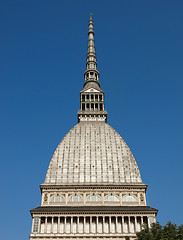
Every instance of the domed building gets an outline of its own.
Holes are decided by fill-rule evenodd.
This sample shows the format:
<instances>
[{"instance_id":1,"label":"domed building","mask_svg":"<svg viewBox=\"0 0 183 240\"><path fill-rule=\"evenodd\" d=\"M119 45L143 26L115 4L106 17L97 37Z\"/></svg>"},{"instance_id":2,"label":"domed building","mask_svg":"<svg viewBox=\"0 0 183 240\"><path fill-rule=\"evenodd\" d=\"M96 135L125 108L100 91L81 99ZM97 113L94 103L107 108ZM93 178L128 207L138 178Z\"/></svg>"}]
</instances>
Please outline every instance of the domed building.
<instances>
[{"instance_id":1,"label":"domed building","mask_svg":"<svg viewBox=\"0 0 183 240\"><path fill-rule=\"evenodd\" d=\"M49 240L68 239L72 240L85 239L123 239L127 236L134 240L136 233L142 229L144 223L150 225L156 221L157 210L146 205L146 193L147 185L142 182L140 172L134 157L128 146L122 138L112 127L107 124L107 113L104 109L104 91L100 89L99 76L97 66L94 42L93 20L90 14L88 37L87 68L84 74L85 80L83 89L80 93L80 110L78 113L78 124L69 131L60 143L54 153L49 166L44 183L40 185L42 196L41 206L31 210L33 221L30 239L42 240L51 239Z\"/></svg>"}]
</instances>

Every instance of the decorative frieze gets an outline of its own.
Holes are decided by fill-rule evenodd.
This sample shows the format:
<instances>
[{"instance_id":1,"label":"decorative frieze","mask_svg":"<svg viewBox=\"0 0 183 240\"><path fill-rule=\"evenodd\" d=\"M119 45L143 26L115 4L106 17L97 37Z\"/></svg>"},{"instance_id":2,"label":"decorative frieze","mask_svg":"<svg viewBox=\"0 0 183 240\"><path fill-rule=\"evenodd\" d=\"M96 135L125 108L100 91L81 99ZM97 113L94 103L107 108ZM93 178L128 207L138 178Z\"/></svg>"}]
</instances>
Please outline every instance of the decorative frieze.
<instances>
[{"instance_id":1,"label":"decorative frieze","mask_svg":"<svg viewBox=\"0 0 183 240\"><path fill-rule=\"evenodd\" d=\"M140 191L133 191L130 189L126 190L114 191L110 189L105 190L107 191L101 190L93 190L93 191L86 189L82 191L67 189L67 191L60 190L54 191L56 190L44 190L42 194L42 205L77 205L82 203L84 205L98 205L99 202L102 205L112 205L110 204L117 205L145 205L145 189Z\"/></svg>"}]
</instances>

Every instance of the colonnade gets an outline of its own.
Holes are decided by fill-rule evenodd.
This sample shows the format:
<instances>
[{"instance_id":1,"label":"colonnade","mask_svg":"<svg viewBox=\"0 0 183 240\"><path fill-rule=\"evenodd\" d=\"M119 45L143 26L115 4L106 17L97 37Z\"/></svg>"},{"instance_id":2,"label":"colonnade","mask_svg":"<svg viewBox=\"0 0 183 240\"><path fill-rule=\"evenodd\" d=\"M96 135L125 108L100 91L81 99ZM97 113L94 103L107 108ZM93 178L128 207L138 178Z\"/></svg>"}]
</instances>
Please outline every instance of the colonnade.
<instances>
[{"instance_id":1,"label":"colonnade","mask_svg":"<svg viewBox=\"0 0 183 240\"><path fill-rule=\"evenodd\" d=\"M104 111L103 105L104 107L103 103L95 103L91 102L93 103L82 103L81 109L82 107L82 111Z\"/></svg>"},{"instance_id":2,"label":"colonnade","mask_svg":"<svg viewBox=\"0 0 183 240\"><path fill-rule=\"evenodd\" d=\"M142 229L142 224L144 223L148 224L148 220L147 216L56 216L54 217L50 216L45 217L34 217L33 224L32 233L41 233L60 234L58 233L67 234L85 234L83 233L92 234L108 234L113 233L111 234L135 233Z\"/></svg>"}]
</instances>

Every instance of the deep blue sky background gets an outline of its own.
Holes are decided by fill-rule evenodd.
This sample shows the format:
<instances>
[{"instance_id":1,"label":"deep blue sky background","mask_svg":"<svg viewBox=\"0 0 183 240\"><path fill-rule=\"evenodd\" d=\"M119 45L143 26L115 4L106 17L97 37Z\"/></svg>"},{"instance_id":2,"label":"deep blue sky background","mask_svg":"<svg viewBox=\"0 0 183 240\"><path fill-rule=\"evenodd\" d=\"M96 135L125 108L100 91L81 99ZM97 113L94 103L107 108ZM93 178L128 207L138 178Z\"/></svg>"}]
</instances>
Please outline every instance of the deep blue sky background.
<instances>
[{"instance_id":1,"label":"deep blue sky background","mask_svg":"<svg viewBox=\"0 0 183 240\"><path fill-rule=\"evenodd\" d=\"M0 7L0 145L1 167L0 181L1 185L0 210L0 238L8 240L28 239L31 227L31 218L29 210L38 206L41 198L39 184L43 183L50 160L55 149L63 137L77 122L77 111L79 107L79 92L82 88L87 46L87 37L89 13L93 12L96 48L101 87L105 92L105 107L108 112L108 123L114 127L124 139L132 151L139 166L144 183L148 184L147 199L149 205L160 210L157 219L162 225L170 220L179 225L183 223L183 160L182 156L183 138L183 34L183 1L155 0L149 1L95 0L91 1L81 0L46 0L42 1L36 0L27 1L9 0L0 0Z\"/></svg>"}]
</instances>

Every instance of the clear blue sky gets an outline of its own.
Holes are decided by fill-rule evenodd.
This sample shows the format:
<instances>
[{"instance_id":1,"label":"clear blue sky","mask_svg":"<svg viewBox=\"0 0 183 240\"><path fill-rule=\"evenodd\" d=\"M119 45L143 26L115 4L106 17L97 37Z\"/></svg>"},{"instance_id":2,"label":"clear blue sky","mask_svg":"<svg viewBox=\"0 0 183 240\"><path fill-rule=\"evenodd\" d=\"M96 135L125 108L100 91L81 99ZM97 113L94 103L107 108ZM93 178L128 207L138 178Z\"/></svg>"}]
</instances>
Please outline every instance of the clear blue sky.
<instances>
[{"instance_id":1,"label":"clear blue sky","mask_svg":"<svg viewBox=\"0 0 183 240\"><path fill-rule=\"evenodd\" d=\"M117 130L127 143L134 155L141 171L143 182L149 185L147 193L148 204L155 208L159 209L157 220L163 225L170 220L179 225L183 223L183 186L183 160L182 156L183 138L183 28L183 1L155 0L150 1L108 0L46 0L42 1L36 0L27 1L23 0L0 0L0 7L0 137L1 172L0 177L1 188L0 209L1 214L0 223L0 238L8 240L28 239L31 227L31 218L29 210L38 206L41 198L39 184L43 183L50 160L55 149L63 137L77 122L77 111L79 107L79 92L83 87L87 44L87 37L89 13L93 12L96 48L101 87L105 92L105 107L108 112L108 123Z\"/></svg>"}]
</instances>

